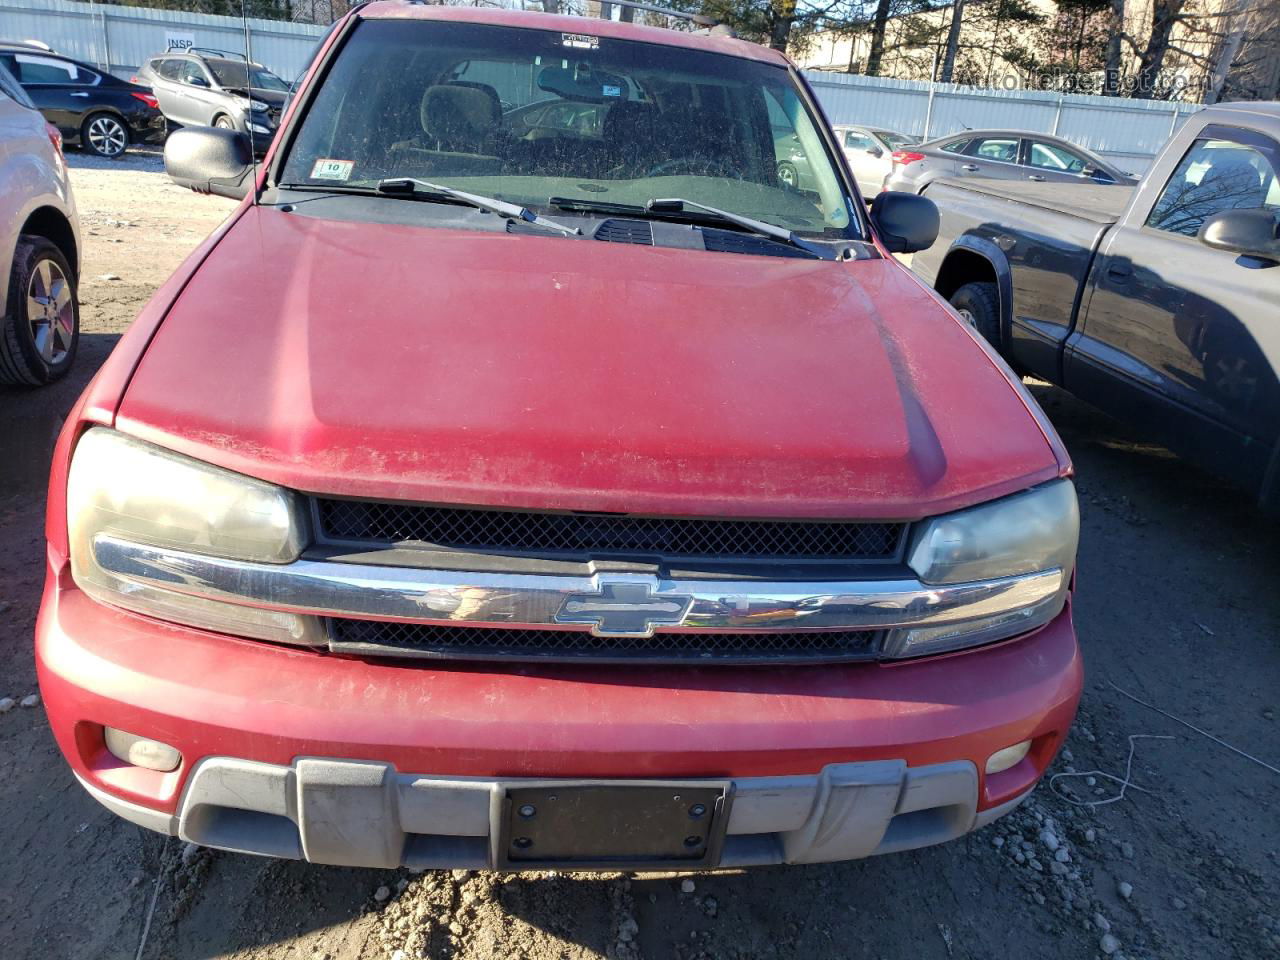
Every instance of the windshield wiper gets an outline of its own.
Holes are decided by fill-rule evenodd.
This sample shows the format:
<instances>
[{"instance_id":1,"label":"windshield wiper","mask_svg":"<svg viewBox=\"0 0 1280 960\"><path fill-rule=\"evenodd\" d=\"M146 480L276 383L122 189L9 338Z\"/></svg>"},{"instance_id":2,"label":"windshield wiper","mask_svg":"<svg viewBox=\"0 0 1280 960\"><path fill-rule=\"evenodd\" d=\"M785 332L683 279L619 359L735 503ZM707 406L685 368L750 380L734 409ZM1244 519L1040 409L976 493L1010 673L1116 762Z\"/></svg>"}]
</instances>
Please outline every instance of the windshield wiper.
<instances>
[{"instance_id":1,"label":"windshield wiper","mask_svg":"<svg viewBox=\"0 0 1280 960\"><path fill-rule=\"evenodd\" d=\"M743 229L790 245L823 260L837 260L837 252L827 246L804 239L789 229L682 198L650 199L645 206L645 211L653 213L678 213L690 208L719 220L736 225Z\"/></svg>"},{"instance_id":2,"label":"windshield wiper","mask_svg":"<svg viewBox=\"0 0 1280 960\"><path fill-rule=\"evenodd\" d=\"M495 214L504 219L520 221L558 232L567 236L582 236L580 228L569 227L539 215L525 207L504 201L473 194L416 178L388 178L380 181L375 188L382 194L407 196L429 200L434 195L439 198L444 198Z\"/></svg>"},{"instance_id":3,"label":"windshield wiper","mask_svg":"<svg viewBox=\"0 0 1280 960\"><path fill-rule=\"evenodd\" d=\"M731 224L743 230L791 245L821 259L832 260L839 258L837 252L826 246L808 241L785 228L691 201L680 199L653 199L643 206L625 203L560 197L551 197L548 201L549 205L566 210L609 213L632 216L701 221L710 221Z\"/></svg>"}]
</instances>

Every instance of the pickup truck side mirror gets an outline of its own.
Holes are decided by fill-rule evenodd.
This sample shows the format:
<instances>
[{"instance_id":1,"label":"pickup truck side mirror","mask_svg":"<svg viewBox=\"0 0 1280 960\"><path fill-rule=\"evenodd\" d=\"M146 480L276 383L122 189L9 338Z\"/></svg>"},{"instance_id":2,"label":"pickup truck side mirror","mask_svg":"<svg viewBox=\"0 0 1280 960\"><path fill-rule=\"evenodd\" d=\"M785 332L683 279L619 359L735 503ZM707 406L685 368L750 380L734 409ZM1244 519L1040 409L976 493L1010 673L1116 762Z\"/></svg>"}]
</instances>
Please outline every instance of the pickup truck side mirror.
<instances>
[{"instance_id":1,"label":"pickup truck side mirror","mask_svg":"<svg viewBox=\"0 0 1280 960\"><path fill-rule=\"evenodd\" d=\"M936 241L939 230L939 212L933 201L915 194L897 191L883 191L871 203L871 218L882 241L891 253L912 253L927 249Z\"/></svg>"},{"instance_id":2,"label":"pickup truck side mirror","mask_svg":"<svg viewBox=\"0 0 1280 960\"><path fill-rule=\"evenodd\" d=\"M1280 262L1280 241L1277 237L1277 219L1275 213L1265 209L1256 208L1224 211L1207 218L1197 234L1202 243L1214 248L1267 260Z\"/></svg>"},{"instance_id":3,"label":"pickup truck side mirror","mask_svg":"<svg viewBox=\"0 0 1280 960\"><path fill-rule=\"evenodd\" d=\"M253 158L248 137L237 131L214 128L193 128L178 129L168 137L164 149L165 170L174 182L188 187L198 193L218 195L241 200L252 187Z\"/></svg>"}]
</instances>

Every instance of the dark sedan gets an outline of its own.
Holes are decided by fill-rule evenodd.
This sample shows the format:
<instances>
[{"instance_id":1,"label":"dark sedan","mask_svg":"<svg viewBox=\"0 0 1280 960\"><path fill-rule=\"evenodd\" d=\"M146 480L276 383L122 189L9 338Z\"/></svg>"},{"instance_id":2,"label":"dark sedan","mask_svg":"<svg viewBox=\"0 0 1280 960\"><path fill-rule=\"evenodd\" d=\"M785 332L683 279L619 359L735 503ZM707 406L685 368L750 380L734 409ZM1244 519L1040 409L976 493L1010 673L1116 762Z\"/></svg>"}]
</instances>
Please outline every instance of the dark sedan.
<instances>
[{"instance_id":1,"label":"dark sedan","mask_svg":"<svg viewBox=\"0 0 1280 960\"><path fill-rule=\"evenodd\" d=\"M134 142L163 142L167 125L153 94L145 88L117 78L106 72L63 56L31 43L0 42L0 61L20 83L47 121L59 129L65 143L80 146L87 151L105 157L118 157Z\"/></svg>"}]
</instances>

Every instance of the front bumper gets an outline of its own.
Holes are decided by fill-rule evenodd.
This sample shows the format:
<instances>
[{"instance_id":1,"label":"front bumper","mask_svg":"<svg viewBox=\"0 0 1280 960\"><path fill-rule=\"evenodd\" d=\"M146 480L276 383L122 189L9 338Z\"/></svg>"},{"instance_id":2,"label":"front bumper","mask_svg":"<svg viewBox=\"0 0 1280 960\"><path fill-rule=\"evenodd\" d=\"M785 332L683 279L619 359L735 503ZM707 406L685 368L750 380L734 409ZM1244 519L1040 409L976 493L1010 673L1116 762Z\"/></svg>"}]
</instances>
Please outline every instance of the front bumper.
<instances>
[{"instance_id":1,"label":"front bumper","mask_svg":"<svg viewBox=\"0 0 1280 960\"><path fill-rule=\"evenodd\" d=\"M1011 808L1033 787L1066 735L1080 696L1082 669L1068 609L1035 634L978 651L912 662L783 667L676 667L372 662L230 638L137 616L96 603L73 586L65 569L49 577L37 627L37 666L51 727L78 778L105 804L136 822L210 846L338 864L484 867L493 863L489 827L493 798L511 785L531 780L714 779L733 781L735 789L720 866L844 859L941 842L980 826ZM103 746L103 725L162 740L182 751L183 763L172 773L157 773L116 760ZM993 777L982 774L987 756L1028 738L1033 748L1020 764Z\"/></svg>"},{"instance_id":2,"label":"front bumper","mask_svg":"<svg viewBox=\"0 0 1280 960\"><path fill-rule=\"evenodd\" d=\"M81 783L107 808L138 825L202 845L245 853L348 866L427 869L487 869L501 861L493 839L500 835L499 817L507 790L531 784L569 788L586 785L584 781L487 780L398 773L390 765L329 758L300 758L288 767L210 756L194 769L176 815L125 802L81 778ZM976 767L966 760L910 768L901 760L833 764L812 775L734 778L726 835L713 863L719 868L840 861L942 843L987 824L1017 806L1027 793L982 811L977 810L979 784ZM681 868L679 859L629 865Z\"/></svg>"}]
</instances>

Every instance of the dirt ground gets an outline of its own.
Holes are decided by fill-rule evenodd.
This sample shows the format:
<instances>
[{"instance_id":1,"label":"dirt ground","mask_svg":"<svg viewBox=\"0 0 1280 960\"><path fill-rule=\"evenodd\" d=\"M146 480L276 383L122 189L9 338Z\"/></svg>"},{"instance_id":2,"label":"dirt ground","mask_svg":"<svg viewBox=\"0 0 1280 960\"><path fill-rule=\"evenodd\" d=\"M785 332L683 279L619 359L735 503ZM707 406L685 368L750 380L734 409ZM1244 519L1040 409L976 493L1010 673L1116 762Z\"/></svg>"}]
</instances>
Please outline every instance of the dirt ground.
<instances>
[{"instance_id":1,"label":"dirt ground","mask_svg":"<svg viewBox=\"0 0 1280 960\"><path fill-rule=\"evenodd\" d=\"M1248 500L1052 388L1036 389L1076 459L1083 512L1077 619L1089 676L1080 718L1053 772L1080 774L1042 785L1021 811L978 833L944 847L848 864L679 876L500 875L339 869L270 861L182 846L115 819L79 789L53 743L42 708L15 706L0 714L0 956L8 958L207 958L328 960L664 958L1025 958L1250 958L1280 957L1280 775L1133 700L1126 693L1176 715L1274 767L1280 766L1280 526L1256 513ZM81 354L70 380L39 392L0 390L0 696L19 699L36 691L31 641L43 572L42 489L53 435L75 397L152 291L232 206L225 201L192 195L167 182L155 154L110 163L71 155L85 244ZM1133 744L1132 786L1114 803L1125 768Z\"/></svg>"}]
</instances>

